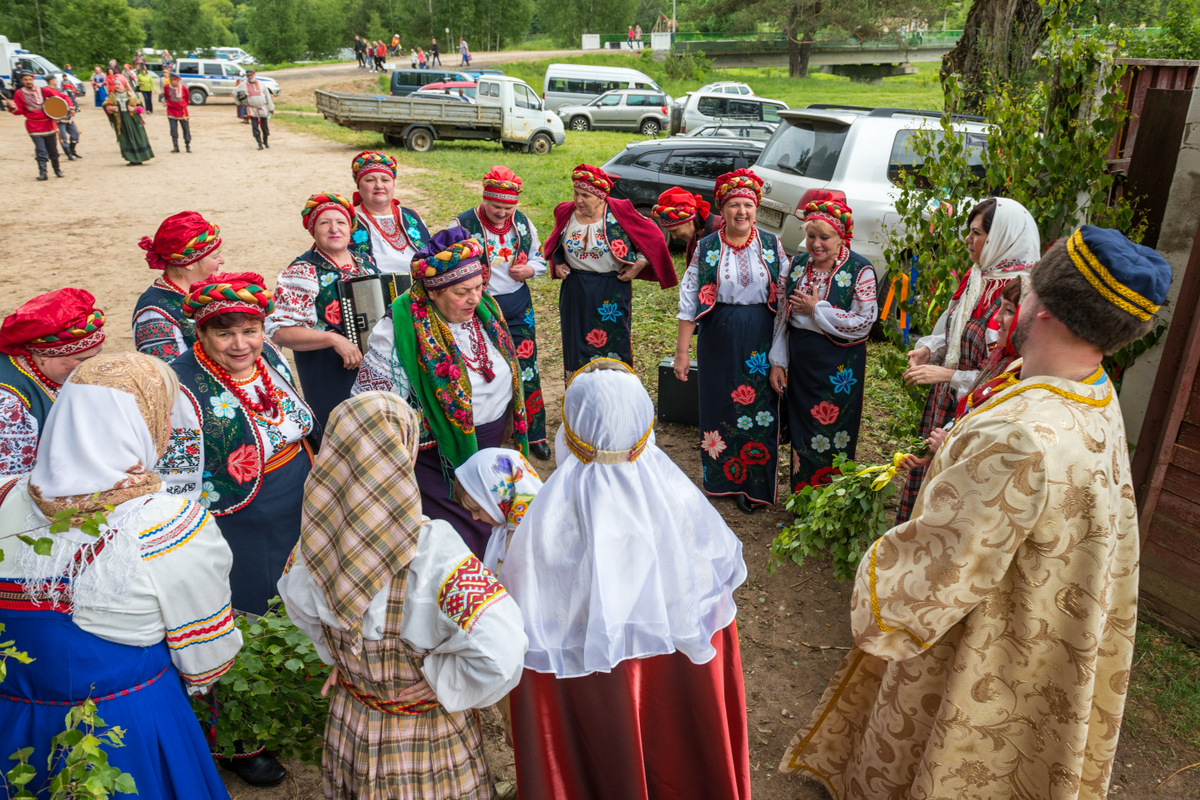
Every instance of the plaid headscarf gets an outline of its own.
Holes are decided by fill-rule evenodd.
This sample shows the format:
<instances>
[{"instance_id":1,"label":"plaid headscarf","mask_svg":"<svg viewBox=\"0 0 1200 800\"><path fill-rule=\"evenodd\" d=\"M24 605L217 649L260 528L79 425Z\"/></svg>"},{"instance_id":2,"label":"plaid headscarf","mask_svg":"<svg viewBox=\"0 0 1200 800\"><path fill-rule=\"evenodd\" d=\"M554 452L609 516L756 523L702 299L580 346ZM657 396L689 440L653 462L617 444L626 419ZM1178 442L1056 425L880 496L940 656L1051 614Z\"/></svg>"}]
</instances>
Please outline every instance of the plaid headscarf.
<instances>
[{"instance_id":1,"label":"plaid headscarf","mask_svg":"<svg viewBox=\"0 0 1200 800\"><path fill-rule=\"evenodd\" d=\"M369 605L385 584L410 563L415 555L422 519L420 494L414 474L419 438L418 416L403 400L393 393L374 391L352 397L333 409L322 446L306 482L299 547L305 562L337 620L355 641L354 652L361 650L363 617Z\"/></svg>"}]
</instances>

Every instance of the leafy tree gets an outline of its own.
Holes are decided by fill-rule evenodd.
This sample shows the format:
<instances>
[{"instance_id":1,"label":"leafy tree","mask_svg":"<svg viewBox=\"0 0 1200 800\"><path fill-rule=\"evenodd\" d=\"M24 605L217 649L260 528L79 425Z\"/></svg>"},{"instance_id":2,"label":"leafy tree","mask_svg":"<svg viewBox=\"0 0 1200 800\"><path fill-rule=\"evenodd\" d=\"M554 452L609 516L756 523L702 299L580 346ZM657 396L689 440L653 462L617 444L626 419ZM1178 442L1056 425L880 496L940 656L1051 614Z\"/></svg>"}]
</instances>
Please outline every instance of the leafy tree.
<instances>
[{"instance_id":1,"label":"leafy tree","mask_svg":"<svg viewBox=\"0 0 1200 800\"><path fill-rule=\"evenodd\" d=\"M54 32L53 9L51 0L4 0L0 5L0 28L10 41L21 43L26 49L53 58Z\"/></svg>"},{"instance_id":2,"label":"leafy tree","mask_svg":"<svg viewBox=\"0 0 1200 800\"><path fill-rule=\"evenodd\" d=\"M151 28L153 40L156 47L169 49L172 53L182 54L191 49L201 50L213 46L214 29L213 20L205 11L201 4L201 0L154 0L152 7L152 19Z\"/></svg>"},{"instance_id":3,"label":"leafy tree","mask_svg":"<svg viewBox=\"0 0 1200 800\"><path fill-rule=\"evenodd\" d=\"M1195 0L1171 0L1160 30L1155 36L1131 38L1127 46L1127 52L1131 57L1162 59L1200 59L1200 3Z\"/></svg>"},{"instance_id":4,"label":"leafy tree","mask_svg":"<svg viewBox=\"0 0 1200 800\"><path fill-rule=\"evenodd\" d=\"M944 80L952 74L957 74L964 93L965 112L982 113L989 88L998 83L1011 83L1023 81L1033 62L1035 53L1046 37L1046 19L1040 0L1011 0L1005 3L994 0L973 0L961 38L955 47L944 57L941 73Z\"/></svg>"},{"instance_id":5,"label":"leafy tree","mask_svg":"<svg viewBox=\"0 0 1200 800\"><path fill-rule=\"evenodd\" d=\"M306 48L305 32L301 25L300 13L303 7L300 0L255 0L247 21L247 27L251 49L260 60L271 62L292 61L304 56Z\"/></svg>"},{"instance_id":6,"label":"leafy tree","mask_svg":"<svg viewBox=\"0 0 1200 800\"><path fill-rule=\"evenodd\" d=\"M55 53L65 63L73 63L83 70L85 65L104 64L113 56L124 62L144 43L144 32L124 0L61 0L55 4L55 21L57 29Z\"/></svg>"},{"instance_id":7,"label":"leafy tree","mask_svg":"<svg viewBox=\"0 0 1200 800\"><path fill-rule=\"evenodd\" d=\"M546 30L563 46L579 47L582 34L622 31L633 22L638 0L554 0L542 3L539 9L539 20Z\"/></svg>"}]
</instances>

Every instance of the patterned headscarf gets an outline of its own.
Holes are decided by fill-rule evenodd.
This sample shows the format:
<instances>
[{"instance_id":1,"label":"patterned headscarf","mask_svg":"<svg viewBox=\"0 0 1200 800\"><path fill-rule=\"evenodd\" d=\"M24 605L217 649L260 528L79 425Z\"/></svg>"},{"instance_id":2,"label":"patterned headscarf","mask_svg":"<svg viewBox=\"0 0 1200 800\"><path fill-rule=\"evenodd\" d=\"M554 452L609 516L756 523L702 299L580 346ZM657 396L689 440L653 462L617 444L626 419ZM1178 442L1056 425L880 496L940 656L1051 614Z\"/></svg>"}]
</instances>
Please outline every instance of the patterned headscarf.
<instances>
[{"instance_id":1,"label":"patterned headscarf","mask_svg":"<svg viewBox=\"0 0 1200 800\"><path fill-rule=\"evenodd\" d=\"M475 453L455 470L455 479L463 489L490 518L501 521L492 531L483 559L484 566L494 573L498 562L504 559L508 534L517 528L542 484L540 477L521 452L503 448L486 448Z\"/></svg>"},{"instance_id":2,"label":"patterned headscarf","mask_svg":"<svg viewBox=\"0 0 1200 800\"><path fill-rule=\"evenodd\" d=\"M614 180L600 168L586 164L579 164L572 170L572 181L574 187L602 199L606 200L614 185Z\"/></svg>"},{"instance_id":3,"label":"patterned headscarf","mask_svg":"<svg viewBox=\"0 0 1200 800\"><path fill-rule=\"evenodd\" d=\"M744 197L753 200L756 206L761 203L763 180L749 169L742 168L719 176L715 182L714 199L719 208L723 208L726 202L736 197Z\"/></svg>"},{"instance_id":4,"label":"patterned headscarf","mask_svg":"<svg viewBox=\"0 0 1200 800\"><path fill-rule=\"evenodd\" d=\"M804 206L804 221L820 220L826 222L835 228L843 242L849 243L853 236L853 220L851 210L844 201L827 192L821 192L812 200Z\"/></svg>"},{"instance_id":5,"label":"patterned headscarf","mask_svg":"<svg viewBox=\"0 0 1200 800\"><path fill-rule=\"evenodd\" d=\"M712 207L699 195L695 195L679 187L673 187L661 194L651 212L651 216L666 228L677 227L695 219L706 220Z\"/></svg>"},{"instance_id":6,"label":"patterned headscarf","mask_svg":"<svg viewBox=\"0 0 1200 800\"><path fill-rule=\"evenodd\" d=\"M344 197L335 193L328 192L311 195L306 202L302 212L302 223L311 236L314 232L314 227L320 215L328 211L335 210L343 214L352 225L354 222L356 214L352 203Z\"/></svg>"},{"instance_id":7,"label":"patterned headscarf","mask_svg":"<svg viewBox=\"0 0 1200 800\"><path fill-rule=\"evenodd\" d=\"M483 274L485 267L480 258L484 252L484 246L463 228L456 227L441 231L433 236L428 244L414 256L411 266L413 280L421 282L426 289L443 288Z\"/></svg>"},{"instance_id":8,"label":"patterned headscarf","mask_svg":"<svg viewBox=\"0 0 1200 800\"><path fill-rule=\"evenodd\" d=\"M379 172L391 175L394 179L396 175L397 163L394 158L384 153L366 150L359 153L352 161L352 173L356 185L361 178L373 172Z\"/></svg>"},{"instance_id":9,"label":"patterned headscarf","mask_svg":"<svg viewBox=\"0 0 1200 800\"><path fill-rule=\"evenodd\" d=\"M333 616L355 641L354 653L361 649L363 617L371 601L386 584L410 563L415 554L422 521L420 493L414 473L419 441L418 415L395 393L373 391L354 396L337 406L332 412L320 451L305 484L299 549Z\"/></svg>"},{"instance_id":10,"label":"patterned headscarf","mask_svg":"<svg viewBox=\"0 0 1200 800\"><path fill-rule=\"evenodd\" d=\"M141 238L139 245L146 253L146 261L151 269L164 270L169 266L183 267L200 260L220 247L222 243L219 227L206 221L199 213L192 211L183 211L164 220L160 225L153 239L147 236Z\"/></svg>"},{"instance_id":11,"label":"patterned headscarf","mask_svg":"<svg viewBox=\"0 0 1200 800\"><path fill-rule=\"evenodd\" d=\"M519 197L522 187L522 179L506 166L496 165L484 176L482 198L495 202L516 205L519 201Z\"/></svg>"},{"instance_id":12,"label":"patterned headscarf","mask_svg":"<svg viewBox=\"0 0 1200 800\"><path fill-rule=\"evenodd\" d=\"M95 297L85 290L67 287L35 297L20 306L0 324L0 353L23 355L35 352L47 357L58 357L70 355L90 349L103 343L105 339L103 328L105 321L104 313L95 306Z\"/></svg>"},{"instance_id":13,"label":"patterned headscarf","mask_svg":"<svg viewBox=\"0 0 1200 800\"><path fill-rule=\"evenodd\" d=\"M273 292L267 287L263 277L255 273L242 272L238 273L215 273L192 285L182 303L182 310L185 316L194 319L198 327L217 315L236 312L252 314L264 319L274 310Z\"/></svg>"}]
</instances>

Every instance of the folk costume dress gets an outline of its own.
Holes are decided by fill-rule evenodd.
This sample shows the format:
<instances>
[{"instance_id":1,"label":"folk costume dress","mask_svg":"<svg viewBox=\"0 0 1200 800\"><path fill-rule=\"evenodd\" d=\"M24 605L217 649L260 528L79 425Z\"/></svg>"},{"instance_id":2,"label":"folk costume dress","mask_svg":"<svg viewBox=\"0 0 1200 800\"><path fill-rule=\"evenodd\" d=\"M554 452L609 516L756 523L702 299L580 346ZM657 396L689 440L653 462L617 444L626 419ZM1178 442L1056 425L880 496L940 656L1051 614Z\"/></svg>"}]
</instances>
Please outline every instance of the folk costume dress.
<instances>
[{"instance_id":1,"label":"folk costume dress","mask_svg":"<svg viewBox=\"0 0 1200 800\"><path fill-rule=\"evenodd\" d=\"M932 334L918 340L914 348L927 347L931 352L929 364L939 363L956 371L950 382L933 384L927 397L918 434L924 438L936 427L942 427L952 420L957 405L969 390L998 338L995 316L1001 304L1001 292L1009 281L1029 271L1040 257L1040 239L1034 219L1020 203L1004 198L998 198L991 228L980 254L980 265L973 265L960 284L946 310L939 319ZM897 515L898 524L909 518L927 468L919 467L910 471L903 490Z\"/></svg>"},{"instance_id":2,"label":"folk costume dress","mask_svg":"<svg viewBox=\"0 0 1200 800\"><path fill-rule=\"evenodd\" d=\"M528 281L542 276L547 269L535 226L523 212L516 210L505 226L497 227L490 224L481 208L476 207L463 212L458 218L458 223L485 246L485 258L488 268L487 291L497 302L516 348L529 423L528 438L530 445L546 441L545 415L537 356L535 315ZM515 265L527 265L535 271L530 278L519 281L512 278L508 270ZM502 196L500 187L489 185L485 178L484 197L499 202L496 198ZM493 183L513 185L514 181L495 177ZM509 193L515 203L516 193ZM519 192L519 177L515 183Z\"/></svg>"},{"instance_id":3,"label":"folk costume dress","mask_svg":"<svg viewBox=\"0 0 1200 800\"><path fill-rule=\"evenodd\" d=\"M753 229L751 239L740 249L727 244L721 231L702 239L680 285L678 319L696 322L699 330L697 345L703 485L706 493L713 496L742 495L753 503L773 506L777 499L777 467L782 398L770 385L768 356L775 333L783 326L782 286L788 275L788 262L781 244L776 236Z\"/></svg>"},{"instance_id":4,"label":"folk costume dress","mask_svg":"<svg viewBox=\"0 0 1200 800\"><path fill-rule=\"evenodd\" d=\"M72 356L103 344L105 337L103 312L96 308L94 297L83 289L63 288L31 299L6 318L0 328L0 478L25 474L32 470L36 458L38 443L61 386L45 375L38 367L33 357L34 351L47 358Z\"/></svg>"},{"instance_id":5,"label":"folk costume dress","mask_svg":"<svg viewBox=\"0 0 1200 800\"><path fill-rule=\"evenodd\" d=\"M303 532L294 560L277 584L293 621L309 635L323 660L338 667L339 679L332 690L325 730L322 780L325 797L388 800L441 800L496 797L484 755L479 709L502 698L519 680L526 642L520 610L446 522L423 517L414 469L419 433L416 414L394 394L373 391L353 398L337 409L306 490ZM394 700L400 692L423 680L435 691L436 700L404 704Z\"/></svg>"},{"instance_id":6,"label":"folk costume dress","mask_svg":"<svg viewBox=\"0 0 1200 800\"><path fill-rule=\"evenodd\" d=\"M555 449L558 464L515 532L504 567L504 583L521 609L530 643L522 679L510 697L518 783L522 800L651 800L680 797L745 799L750 797L749 760L744 687L732 592L747 577L740 542L686 475L654 444L654 405L636 377L620 362L596 361L592 368L576 373L565 393L563 419Z\"/></svg>"},{"instance_id":7,"label":"folk costume dress","mask_svg":"<svg viewBox=\"0 0 1200 800\"><path fill-rule=\"evenodd\" d=\"M516 451L503 448L486 448L475 453L455 470L455 479L459 485L491 519L500 523L493 526L482 563L491 573L499 577L509 542L535 497L543 485L541 479L525 457Z\"/></svg>"},{"instance_id":8,"label":"folk costume dress","mask_svg":"<svg viewBox=\"0 0 1200 800\"><path fill-rule=\"evenodd\" d=\"M57 124L56 120L47 115L44 109L45 98L48 96L60 98L71 105L69 98L57 90L47 87L35 87L31 89L22 87L18 78L14 83L10 113L25 117L25 128L35 147L35 157L44 170L47 161L51 161L57 171L59 157L56 144Z\"/></svg>"},{"instance_id":9,"label":"folk costume dress","mask_svg":"<svg viewBox=\"0 0 1200 800\"><path fill-rule=\"evenodd\" d=\"M479 449L499 446L510 436L523 454L528 453L527 419L515 347L507 331L497 303L485 292L473 318L465 323L446 323L428 297L426 285L448 279L454 282L482 273L482 245L459 227L438 233L414 263L414 274L420 279L393 303L392 316L376 323L354 390L356 394L373 390L388 391L400 395L419 413L421 424L420 453L416 467L424 514L450 523L479 560L483 558L492 532L489 526L476 521L450 497L454 470Z\"/></svg>"},{"instance_id":10,"label":"folk costume dress","mask_svg":"<svg viewBox=\"0 0 1200 800\"><path fill-rule=\"evenodd\" d=\"M661 288L668 289L677 284L674 266L662 235L655 225L640 215L628 200L607 198L614 182L600 169L580 164L573 172L573 185L605 200L603 216L598 222L585 224L576 221L573 202L561 203L554 210L554 229L546 241L544 252L548 261L566 265L570 270L560 289L559 307L564 369L571 373L597 357L615 358L632 366L631 319L632 284L617 277L619 269L633 264L641 257L649 263L637 276L639 280L658 281Z\"/></svg>"},{"instance_id":11,"label":"folk costume dress","mask_svg":"<svg viewBox=\"0 0 1200 800\"><path fill-rule=\"evenodd\" d=\"M117 77L115 90L110 93L104 103L110 125L113 130L123 158L130 164L143 163L153 158L154 154L148 139L140 112L141 108L140 102L123 77Z\"/></svg>"},{"instance_id":12,"label":"folk costume dress","mask_svg":"<svg viewBox=\"0 0 1200 800\"><path fill-rule=\"evenodd\" d=\"M48 798L46 766L53 736L62 732L66 711L91 697L106 725L125 729L124 747L106 749L109 764L132 775L140 796L184 800L228 798L186 695L206 690L228 669L243 640L233 621L228 582L231 554L212 517L197 503L164 493L155 475L145 471L167 442L169 401L163 379L148 357L130 353L85 361L65 386L50 418L33 475L0 481L0 532L5 538L6 559L0 563L0 624L35 661L31 665L10 664L0 693L0 747L9 753L28 746L35 748L28 762L38 773L27 786L38 798ZM48 533L49 520L68 507L87 514L100 510L108 520L97 537L74 528L59 534ZM54 540L49 556L36 555L15 533Z\"/></svg>"},{"instance_id":13,"label":"folk costume dress","mask_svg":"<svg viewBox=\"0 0 1200 800\"><path fill-rule=\"evenodd\" d=\"M808 485L820 485L831 480L833 457L842 453L853 459L860 428L865 384L866 340L878 315L875 272L871 264L843 243L830 271L823 274L812 270L808 253L801 253L793 260L784 297L790 297L795 290L816 291L819 300L812 315L790 310L787 327L779 330L770 352L771 364L788 370L787 404L792 453L791 492L796 492Z\"/></svg>"},{"instance_id":14,"label":"folk costume dress","mask_svg":"<svg viewBox=\"0 0 1200 800\"><path fill-rule=\"evenodd\" d=\"M724 218L719 214L710 213L711 206L700 195L692 193L680 187L672 187L661 194L656 204L652 207L650 216L666 231L687 224L694 224L697 219L704 221L702 229L687 242L685 253L685 264L691 264L700 240L720 230L724 224Z\"/></svg>"},{"instance_id":15,"label":"folk costume dress","mask_svg":"<svg viewBox=\"0 0 1200 800\"><path fill-rule=\"evenodd\" d=\"M146 253L148 267L163 272L138 299L133 316L133 336L136 349L169 362L190 350L195 341L195 325L183 312L183 302L187 292L167 276L168 265L183 269L218 251L222 244L219 227L208 222L197 212L185 211L171 216L161 223L153 239L145 235L138 244Z\"/></svg>"}]
</instances>

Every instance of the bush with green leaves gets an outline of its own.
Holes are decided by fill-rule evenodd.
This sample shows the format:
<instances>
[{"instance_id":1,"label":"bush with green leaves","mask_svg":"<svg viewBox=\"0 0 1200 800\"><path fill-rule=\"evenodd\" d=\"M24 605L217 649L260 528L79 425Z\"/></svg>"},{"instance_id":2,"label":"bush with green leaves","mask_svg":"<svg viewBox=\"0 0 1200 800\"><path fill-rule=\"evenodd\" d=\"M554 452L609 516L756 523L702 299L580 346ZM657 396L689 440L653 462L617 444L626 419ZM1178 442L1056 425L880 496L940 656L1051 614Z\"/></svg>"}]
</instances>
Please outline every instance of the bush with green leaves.
<instances>
[{"instance_id":1,"label":"bush with green leaves","mask_svg":"<svg viewBox=\"0 0 1200 800\"><path fill-rule=\"evenodd\" d=\"M115 793L138 794L133 776L109 764L106 749L123 747L124 730L118 726L106 729L106 722L98 715L95 703L91 698L70 708L65 715L65 730L54 737L47 761L47 774L52 776L44 787L29 788L38 771L28 762L34 751L33 747L22 748L9 758L18 762L5 776L6 788L11 800L32 800L47 791L51 800L105 800Z\"/></svg>"},{"instance_id":2,"label":"bush with green leaves","mask_svg":"<svg viewBox=\"0 0 1200 800\"><path fill-rule=\"evenodd\" d=\"M212 696L193 697L193 706L206 730L212 725L213 700L217 709L215 752L228 757L243 749L263 746L282 757L293 757L310 764L320 764L328 700L319 693L331 669L321 661L309 637L291 622L281 601L275 597L266 614L257 618L238 616L235 623L243 635L243 645L232 666L210 691Z\"/></svg>"}]
</instances>

